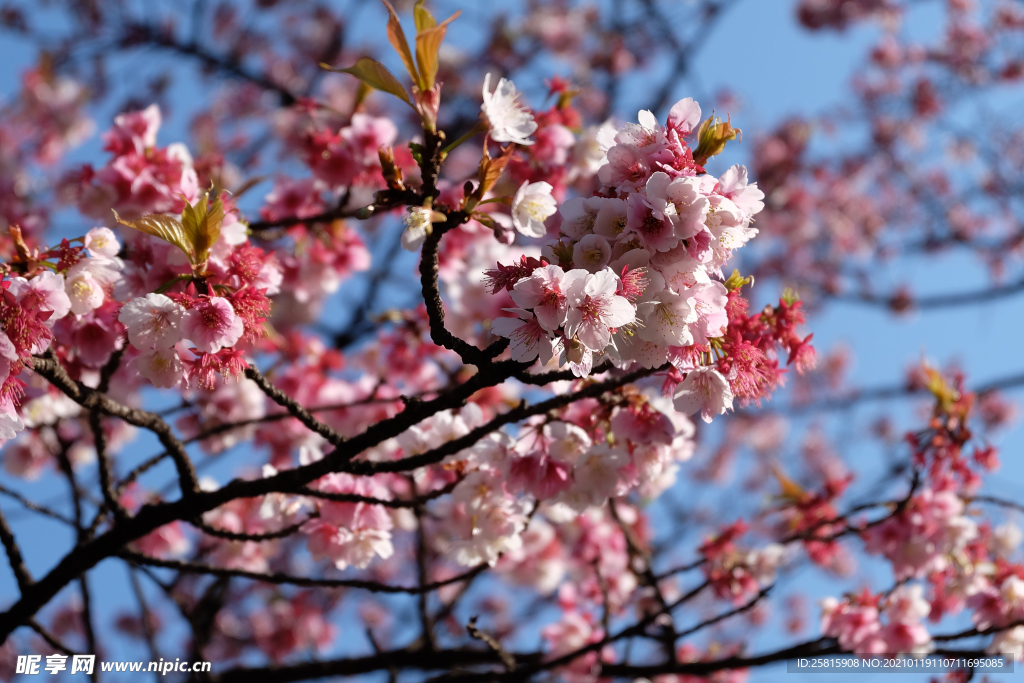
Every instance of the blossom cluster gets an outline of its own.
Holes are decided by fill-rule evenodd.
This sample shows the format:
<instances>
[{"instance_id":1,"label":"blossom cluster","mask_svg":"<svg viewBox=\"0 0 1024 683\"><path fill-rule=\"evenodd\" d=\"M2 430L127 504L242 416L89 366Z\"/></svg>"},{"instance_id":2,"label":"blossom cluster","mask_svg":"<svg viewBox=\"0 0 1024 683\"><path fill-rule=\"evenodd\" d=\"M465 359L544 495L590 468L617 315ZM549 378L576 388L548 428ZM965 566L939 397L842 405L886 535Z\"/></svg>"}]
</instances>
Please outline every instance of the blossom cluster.
<instances>
[{"instance_id":1,"label":"blossom cluster","mask_svg":"<svg viewBox=\"0 0 1024 683\"><path fill-rule=\"evenodd\" d=\"M716 594L721 598L730 600L737 605L741 605L757 595L761 588L768 586L775 580L775 573L784 560L785 548L779 544L770 544L763 548L751 550L740 548L735 541L747 531L747 525L741 520L723 529L718 535L705 541L699 550L706 561L703 570Z\"/></svg>"},{"instance_id":2,"label":"blossom cluster","mask_svg":"<svg viewBox=\"0 0 1024 683\"><path fill-rule=\"evenodd\" d=\"M868 553L883 556L891 566L896 588L879 594L867 589L843 599L829 598L822 601L822 634L837 638L841 649L862 654L894 653L921 654L932 649L932 639L922 621L938 622L967 610L977 630L996 634L987 646L987 652L1024 658L1024 631L1017 626L1024 613L1024 565L1011 559L1024 538L1024 533L1011 521L992 529L990 522L977 522L968 508L980 477L975 470L989 467L997 460L992 446L976 446L974 458L963 457L971 444L970 420L976 416L976 395L963 390L963 375L955 374L951 380L926 364L914 375L933 396L935 405L928 429L907 434L906 441L913 447L915 464L928 483L912 489L903 499L890 504L890 514L871 522L852 523L833 512L817 528L827 527L833 539L847 530L858 532Z\"/></svg>"},{"instance_id":3,"label":"blossom cluster","mask_svg":"<svg viewBox=\"0 0 1024 683\"><path fill-rule=\"evenodd\" d=\"M822 601L822 631L824 635L837 638L840 646L845 651L867 655L889 653L924 654L931 650L931 638L921 621L930 614L930 604L924 599L922 586L915 584L899 587L886 596L879 596L866 592L848 597L841 602L831 597ZM882 622L883 615L887 621Z\"/></svg>"},{"instance_id":4,"label":"blossom cluster","mask_svg":"<svg viewBox=\"0 0 1024 683\"><path fill-rule=\"evenodd\" d=\"M104 149L112 154L106 165L98 170L87 164L76 174L65 179L67 194L74 198L82 214L106 219L112 206L128 215L179 212L186 202L196 201L199 193L199 181L192 156L185 145L177 142L162 148L157 146L157 134L162 122L161 110L154 104L141 111L124 113L116 117L112 128L103 135Z\"/></svg>"},{"instance_id":5,"label":"blossom cluster","mask_svg":"<svg viewBox=\"0 0 1024 683\"><path fill-rule=\"evenodd\" d=\"M25 426L15 406L20 402L27 384L19 377L26 365L31 366L33 356L41 354L55 342L65 345L68 356L87 367L101 367L119 346L119 326L116 320L117 303L112 296L113 287L121 277L123 264L118 257L119 243L109 228L99 227L90 230L77 246L64 239L59 246L40 254L37 250L32 257L50 265L31 277L14 276L4 279L0 306L0 322L3 326L0 336L0 372L4 378L0 391L0 439L10 439Z\"/></svg>"},{"instance_id":6,"label":"blossom cluster","mask_svg":"<svg viewBox=\"0 0 1024 683\"><path fill-rule=\"evenodd\" d=\"M611 498L621 498L634 490L651 499L673 484L679 463L692 455L694 427L685 415L676 411L670 401L651 388L633 393L619 406L607 406L589 402L565 411L558 420L530 420L516 437L500 432L449 458L450 464L421 483L422 488L442 487L451 482L449 471L455 467L463 476L455 482L451 498L437 502L442 528L435 530L442 551L464 566L496 562L502 555L519 552L531 510L535 507L548 519L558 524L589 519ZM441 413L397 437L402 450L392 457L414 456L460 437L484 422L480 407L472 403L457 414ZM628 562L625 555L604 554L601 562ZM588 409L589 419L580 419Z\"/></svg>"},{"instance_id":7,"label":"blossom cluster","mask_svg":"<svg viewBox=\"0 0 1024 683\"><path fill-rule=\"evenodd\" d=\"M868 552L882 554L892 563L894 574L898 580L914 577L920 578L932 573L944 571L958 556L963 557L964 547L978 535L976 523L964 514L964 504L955 491L926 489L912 497L898 514L865 531L866 548Z\"/></svg>"},{"instance_id":8,"label":"blossom cluster","mask_svg":"<svg viewBox=\"0 0 1024 683\"><path fill-rule=\"evenodd\" d=\"M151 385L167 388L190 383L213 390L220 376L238 376L247 365L243 354L266 335L263 326L270 312L270 296L281 293L284 277L276 256L252 245L236 212L225 195L226 210L204 266L201 294L192 282L194 268L180 250L168 242L133 230L123 242L110 227L94 227L82 237L42 250L19 241L18 256L3 283L1 343L6 377L0 390L4 418L3 439L10 439L38 414L59 415L58 400L18 377L31 359L51 347L63 361L72 363L74 375L96 373L117 350ZM183 147L156 148L160 111L155 107L118 116L104 139L113 158L104 170L79 187L83 212L90 201L132 215L159 215L189 206L199 196L196 174Z\"/></svg>"},{"instance_id":9,"label":"blossom cluster","mask_svg":"<svg viewBox=\"0 0 1024 683\"><path fill-rule=\"evenodd\" d=\"M601 189L590 197L576 196L557 206L547 181L524 181L511 202L512 222L519 231L531 237L548 237L540 259L529 256L486 273L492 292L507 291L516 307L504 309L517 316L494 319L490 332L510 340L513 360L567 363L576 376L584 377L605 360L622 369L635 363L650 369L670 364L675 374L677 408L689 414L701 412L705 420L731 409L734 397L758 401L780 382L780 372L773 358L777 344L790 351L790 362L800 357L799 370L813 365L813 351L794 331L803 320L794 301L782 302L777 323L745 314L745 301L731 293L746 281L735 282L731 290L723 280L723 266L758 232L751 224L763 207L763 193L748 180L746 168L733 165L719 179L704 172L707 148L736 136L735 129L713 117L701 124L701 108L690 97L675 103L663 125L648 110L618 129L606 124L596 132L595 143L602 152L595 171ZM697 161L687 139L696 135L701 155ZM504 109L517 111L513 92ZM512 139L504 130L498 137Z\"/></svg>"},{"instance_id":10,"label":"blossom cluster","mask_svg":"<svg viewBox=\"0 0 1024 683\"><path fill-rule=\"evenodd\" d=\"M301 144L305 160L315 178L330 188L351 188L355 195L352 203L359 205L372 203L372 193L384 187L378 151L394 144L399 131L390 119L362 113L355 113L348 124L335 131L330 128L313 125L305 133ZM405 156L405 160L411 163L411 157Z\"/></svg>"}]
</instances>

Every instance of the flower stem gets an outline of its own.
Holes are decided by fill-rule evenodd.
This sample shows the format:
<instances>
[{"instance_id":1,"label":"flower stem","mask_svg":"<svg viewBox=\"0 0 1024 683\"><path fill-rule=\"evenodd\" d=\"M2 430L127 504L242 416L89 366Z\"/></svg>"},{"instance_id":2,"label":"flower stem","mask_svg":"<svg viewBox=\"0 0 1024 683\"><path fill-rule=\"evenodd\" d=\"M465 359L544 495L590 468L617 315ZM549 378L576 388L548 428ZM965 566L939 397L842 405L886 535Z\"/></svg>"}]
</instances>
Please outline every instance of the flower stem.
<instances>
[{"instance_id":1,"label":"flower stem","mask_svg":"<svg viewBox=\"0 0 1024 683\"><path fill-rule=\"evenodd\" d=\"M446 155L463 143L470 139L478 133L484 131L485 129L482 122L477 122L477 124L464 134L442 149L441 153Z\"/></svg>"}]
</instances>

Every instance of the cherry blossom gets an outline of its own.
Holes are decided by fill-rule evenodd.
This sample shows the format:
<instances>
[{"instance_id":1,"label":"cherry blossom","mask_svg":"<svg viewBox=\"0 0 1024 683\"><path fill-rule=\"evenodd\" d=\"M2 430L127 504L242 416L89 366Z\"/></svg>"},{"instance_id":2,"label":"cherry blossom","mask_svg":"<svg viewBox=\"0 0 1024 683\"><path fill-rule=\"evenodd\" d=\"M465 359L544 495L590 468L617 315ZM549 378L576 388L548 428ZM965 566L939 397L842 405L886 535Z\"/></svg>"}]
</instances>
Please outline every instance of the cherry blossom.
<instances>
[{"instance_id":1,"label":"cherry blossom","mask_svg":"<svg viewBox=\"0 0 1024 683\"><path fill-rule=\"evenodd\" d=\"M518 318L501 317L492 322L491 331L496 335L510 339L513 359L519 362L526 362L531 361L540 356L542 364L550 361L558 345L557 341L550 338L549 331L543 328L539 319L534 317L532 313L523 309L505 309L517 313Z\"/></svg>"},{"instance_id":2,"label":"cherry blossom","mask_svg":"<svg viewBox=\"0 0 1024 683\"><path fill-rule=\"evenodd\" d=\"M537 125L532 116L519 101L519 93L512 82L504 78L500 78L493 93L490 88L491 73L486 73L483 85L483 101L481 111L489 127L489 136L497 142L509 142L525 145L534 144L529 138L537 129Z\"/></svg>"},{"instance_id":3,"label":"cherry blossom","mask_svg":"<svg viewBox=\"0 0 1024 683\"><path fill-rule=\"evenodd\" d=\"M410 251L415 251L420 248L427 236L431 231L431 210L424 207L410 207L407 213L402 219L405 227L401 237L401 243L403 248Z\"/></svg>"},{"instance_id":4,"label":"cherry blossom","mask_svg":"<svg viewBox=\"0 0 1024 683\"><path fill-rule=\"evenodd\" d=\"M570 276L557 266L549 265L534 270L529 277L521 279L512 287L511 297L520 308L532 310L538 321L548 332L554 332L564 324L567 309L566 298L566 290L581 274Z\"/></svg>"},{"instance_id":5,"label":"cherry blossom","mask_svg":"<svg viewBox=\"0 0 1024 683\"><path fill-rule=\"evenodd\" d=\"M120 244L114 232L108 228L104 227L95 227L87 232L84 239L84 246L92 257L97 258L106 258L110 259L116 257L120 249Z\"/></svg>"},{"instance_id":6,"label":"cherry blossom","mask_svg":"<svg viewBox=\"0 0 1024 683\"><path fill-rule=\"evenodd\" d=\"M616 294L619 287L619 280L610 270L603 270L593 275L588 273L573 280L567 288L567 308L565 332L568 337L580 339L591 351L602 351L610 342L612 329L622 327L634 321L635 317L635 308L624 298Z\"/></svg>"},{"instance_id":7,"label":"cherry blossom","mask_svg":"<svg viewBox=\"0 0 1024 683\"><path fill-rule=\"evenodd\" d=\"M963 514L964 506L953 490L937 491L926 489L911 499L903 513L866 532L866 547L870 552L884 553L894 565L894 572L898 578L921 577L929 573L945 569L977 534L976 524Z\"/></svg>"},{"instance_id":8,"label":"cherry blossom","mask_svg":"<svg viewBox=\"0 0 1024 683\"><path fill-rule=\"evenodd\" d=\"M167 349L175 345L181 338L181 324L185 309L164 295L151 293L128 302L122 307L118 320L126 327L130 343L141 351L152 348Z\"/></svg>"},{"instance_id":9,"label":"cherry blossom","mask_svg":"<svg viewBox=\"0 0 1024 683\"><path fill-rule=\"evenodd\" d=\"M552 186L544 181L532 183L527 181L522 184L512 200L512 218L514 226L520 233L534 237L543 237L546 233L544 221L555 213L557 209L555 200L552 196Z\"/></svg>"},{"instance_id":10,"label":"cherry blossom","mask_svg":"<svg viewBox=\"0 0 1024 683\"><path fill-rule=\"evenodd\" d=\"M728 382L715 368L701 367L691 370L678 386L674 395L674 406L684 414L691 415L699 411L704 422L711 422L714 416L732 409L734 396Z\"/></svg>"},{"instance_id":11,"label":"cherry blossom","mask_svg":"<svg viewBox=\"0 0 1024 683\"><path fill-rule=\"evenodd\" d=\"M184 366L178 353L172 348L153 348L137 357L134 362L139 373L157 387L164 388L172 388L182 382L184 378Z\"/></svg>"},{"instance_id":12,"label":"cherry blossom","mask_svg":"<svg viewBox=\"0 0 1024 683\"><path fill-rule=\"evenodd\" d=\"M184 313L181 319L181 331L183 336L193 342L199 350L208 353L214 353L225 347L233 346L240 338L244 330L243 321L236 314L230 302L222 297L211 297L196 302L196 305Z\"/></svg>"}]
</instances>

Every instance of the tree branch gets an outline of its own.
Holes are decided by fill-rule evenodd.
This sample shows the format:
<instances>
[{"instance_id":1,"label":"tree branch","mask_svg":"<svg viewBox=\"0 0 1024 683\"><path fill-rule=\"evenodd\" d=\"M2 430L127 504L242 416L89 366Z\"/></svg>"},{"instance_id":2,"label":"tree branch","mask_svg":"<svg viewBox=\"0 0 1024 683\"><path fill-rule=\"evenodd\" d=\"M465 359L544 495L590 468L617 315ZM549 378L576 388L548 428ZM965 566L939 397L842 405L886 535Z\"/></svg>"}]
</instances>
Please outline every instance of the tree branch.
<instances>
[{"instance_id":1,"label":"tree branch","mask_svg":"<svg viewBox=\"0 0 1024 683\"><path fill-rule=\"evenodd\" d=\"M313 512L305 519L274 532L254 533L246 533L234 532L214 527L202 522L201 518L188 521L189 523L207 535L231 541L248 542L263 542L281 539L297 533L306 522L319 517L319 513Z\"/></svg>"},{"instance_id":2,"label":"tree branch","mask_svg":"<svg viewBox=\"0 0 1024 683\"><path fill-rule=\"evenodd\" d=\"M34 582L26 566L15 537L1 510L0 513L0 542L4 546L10 566L23 596Z\"/></svg>"},{"instance_id":3,"label":"tree branch","mask_svg":"<svg viewBox=\"0 0 1024 683\"><path fill-rule=\"evenodd\" d=\"M177 468L183 496L190 496L200 490L195 470L182 444L174 435L170 427L160 416L150 412L125 406L114 401L104 394L71 379L53 354L49 351L49 357L34 359L33 370L43 377L77 403L88 410L96 409L108 415L122 419L132 425L146 429L156 434L161 443L173 459Z\"/></svg>"},{"instance_id":4,"label":"tree branch","mask_svg":"<svg viewBox=\"0 0 1024 683\"><path fill-rule=\"evenodd\" d=\"M131 23L126 26L126 36L123 43L127 46L140 42L196 58L207 66L223 72L241 80L246 81L279 95L280 106L287 107L295 104L298 100L296 96L286 88L265 76L247 71L238 61L219 56L194 42L180 43L169 33L141 23Z\"/></svg>"},{"instance_id":5,"label":"tree branch","mask_svg":"<svg viewBox=\"0 0 1024 683\"><path fill-rule=\"evenodd\" d=\"M326 440L334 446L341 446L347 439L330 427L316 419L309 411L302 407L299 403L271 384L255 367L250 366L245 369L246 377L255 382L264 393L276 403L286 409L290 415L302 422L306 427Z\"/></svg>"},{"instance_id":6,"label":"tree branch","mask_svg":"<svg viewBox=\"0 0 1024 683\"><path fill-rule=\"evenodd\" d=\"M121 551L120 557L138 564L167 568L186 573L201 574L222 577L238 577L271 584L283 584L309 587L350 588L366 590L373 593L410 594L430 593L446 586L470 579L489 568L489 564L481 564L463 573L447 579L416 586L394 586L373 581L354 579L336 579L301 577L280 573L263 573L237 569L230 569L179 560L157 558L130 551Z\"/></svg>"}]
</instances>

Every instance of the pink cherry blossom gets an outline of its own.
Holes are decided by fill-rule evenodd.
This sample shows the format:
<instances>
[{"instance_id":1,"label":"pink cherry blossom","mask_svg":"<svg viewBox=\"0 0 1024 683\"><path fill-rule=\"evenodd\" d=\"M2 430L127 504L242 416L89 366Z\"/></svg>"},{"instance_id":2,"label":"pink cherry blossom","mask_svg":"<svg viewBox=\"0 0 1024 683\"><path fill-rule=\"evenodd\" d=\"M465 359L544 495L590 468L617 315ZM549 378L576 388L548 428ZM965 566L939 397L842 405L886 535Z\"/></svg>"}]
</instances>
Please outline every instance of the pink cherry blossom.
<instances>
[{"instance_id":1,"label":"pink cherry blossom","mask_svg":"<svg viewBox=\"0 0 1024 683\"><path fill-rule=\"evenodd\" d=\"M757 187L757 183L748 183L748 171L745 166L733 165L721 175L714 191L728 198L747 216L752 216L762 211L764 207L764 193Z\"/></svg>"},{"instance_id":2,"label":"pink cherry blossom","mask_svg":"<svg viewBox=\"0 0 1024 683\"><path fill-rule=\"evenodd\" d=\"M184 338L189 339L201 352L214 353L224 347L231 347L239 340L244 330L243 322L235 313L229 301L221 297L211 297L197 302L196 306L185 312L181 321L181 331Z\"/></svg>"},{"instance_id":3,"label":"pink cherry blossom","mask_svg":"<svg viewBox=\"0 0 1024 683\"><path fill-rule=\"evenodd\" d=\"M120 268L115 262L100 258L83 259L68 271L65 280L65 291L70 301L71 312L77 315L83 315L100 307L107 298L106 289L114 283L118 277Z\"/></svg>"},{"instance_id":4,"label":"pink cherry blossom","mask_svg":"<svg viewBox=\"0 0 1024 683\"><path fill-rule=\"evenodd\" d=\"M550 332L554 332L564 324L567 309L566 298L566 290L580 275L569 277L559 266L549 265L534 270L529 277L521 279L514 286L510 296L520 308L532 310L539 324Z\"/></svg>"},{"instance_id":5,"label":"pink cherry blossom","mask_svg":"<svg viewBox=\"0 0 1024 683\"><path fill-rule=\"evenodd\" d=\"M184 378L184 366L177 352L172 348L153 348L137 357L134 362L139 373L157 387L164 388L172 388L180 384Z\"/></svg>"},{"instance_id":6,"label":"pink cherry blossom","mask_svg":"<svg viewBox=\"0 0 1024 683\"><path fill-rule=\"evenodd\" d=\"M629 232L637 236L643 246L652 252L668 251L677 246L680 240L677 236L672 221L662 214L656 212L641 194L631 194L627 201L627 220L626 227Z\"/></svg>"},{"instance_id":7,"label":"pink cherry blossom","mask_svg":"<svg viewBox=\"0 0 1024 683\"><path fill-rule=\"evenodd\" d=\"M714 416L724 413L732 409L733 395L728 382L716 369L704 366L696 368L690 371L678 386L674 395L674 404L677 410L690 416L699 411L703 420L710 423Z\"/></svg>"},{"instance_id":8,"label":"pink cherry blossom","mask_svg":"<svg viewBox=\"0 0 1024 683\"><path fill-rule=\"evenodd\" d=\"M631 146L622 144L616 144L607 153L608 163L601 167L598 173L601 182L607 185L626 190L638 188L646 182L650 174L650 169L645 157Z\"/></svg>"},{"instance_id":9,"label":"pink cherry blossom","mask_svg":"<svg viewBox=\"0 0 1024 683\"><path fill-rule=\"evenodd\" d=\"M692 237L702 230L710 205L708 198L699 194L699 182L693 178L678 177L673 179L663 172L659 171L651 175L647 182L646 188L647 200L653 209L655 217L668 221L673 225L675 238L687 239Z\"/></svg>"},{"instance_id":10,"label":"pink cherry blossom","mask_svg":"<svg viewBox=\"0 0 1024 683\"><path fill-rule=\"evenodd\" d=\"M685 137L691 133L697 127L701 120L701 107L691 98L684 98L675 103L669 111L667 122L667 126L677 132L681 137Z\"/></svg>"},{"instance_id":11,"label":"pink cherry blossom","mask_svg":"<svg viewBox=\"0 0 1024 683\"><path fill-rule=\"evenodd\" d=\"M611 247L606 239L599 235L591 234L583 237L573 248L573 265L592 273L596 273L605 267L611 259Z\"/></svg>"},{"instance_id":12,"label":"pink cherry blossom","mask_svg":"<svg viewBox=\"0 0 1024 683\"><path fill-rule=\"evenodd\" d=\"M157 133L162 121L160 109L154 104L141 111L136 111L118 115L114 120L115 126L103 136L106 150L118 154L124 154L130 151L141 154L147 149L155 146Z\"/></svg>"},{"instance_id":13,"label":"pink cherry blossom","mask_svg":"<svg viewBox=\"0 0 1024 683\"><path fill-rule=\"evenodd\" d=\"M163 294L149 294L144 297L132 299L122 307L118 320L126 327L130 343L141 351L152 348L167 349L175 345L181 338L181 321L186 310Z\"/></svg>"},{"instance_id":14,"label":"pink cherry blossom","mask_svg":"<svg viewBox=\"0 0 1024 683\"><path fill-rule=\"evenodd\" d=\"M67 315L71 308L71 302L65 291L65 280L63 275L45 271L30 280L17 277L11 279L8 291L20 302L27 301L31 297L31 307L44 311L48 311L53 314L47 318L47 323L52 327L53 323Z\"/></svg>"},{"instance_id":15,"label":"pink cherry blossom","mask_svg":"<svg viewBox=\"0 0 1024 683\"><path fill-rule=\"evenodd\" d=\"M883 554L894 564L894 572L898 578L919 577L935 571L942 571L977 533L975 522L963 515L964 506L953 491L937 491L926 489L911 499L904 512L865 532L866 548L869 552Z\"/></svg>"},{"instance_id":16,"label":"pink cherry blossom","mask_svg":"<svg viewBox=\"0 0 1024 683\"><path fill-rule=\"evenodd\" d=\"M618 279L610 270L603 270L593 275L578 276L567 286L567 296L566 335L571 338L576 337L592 351L602 351L611 340L611 329L625 326L635 320L635 308L628 300L616 294L618 287ZM571 275L577 271L571 271L566 275Z\"/></svg>"},{"instance_id":17,"label":"pink cherry blossom","mask_svg":"<svg viewBox=\"0 0 1024 683\"><path fill-rule=\"evenodd\" d=\"M24 423L13 402L9 397L4 396L0 396L0 440L7 440L14 439L19 432L23 431L25 427Z\"/></svg>"},{"instance_id":18,"label":"pink cherry blossom","mask_svg":"<svg viewBox=\"0 0 1024 683\"><path fill-rule=\"evenodd\" d=\"M541 326L540 321L529 312L522 309L505 309L518 314L518 318L501 317L492 321L491 331L496 335L510 339L513 359L519 362L528 362L540 356L542 364L549 362L555 350L557 343L550 338L548 331Z\"/></svg>"},{"instance_id":19,"label":"pink cherry blossom","mask_svg":"<svg viewBox=\"0 0 1024 683\"><path fill-rule=\"evenodd\" d=\"M108 228L104 227L96 227L89 230L84 239L84 246L94 258L106 258L110 259L116 257L120 249L120 244L114 232Z\"/></svg>"}]
</instances>

